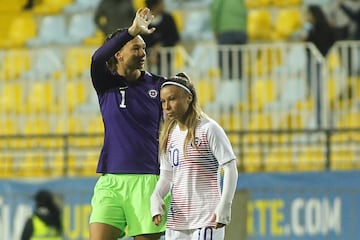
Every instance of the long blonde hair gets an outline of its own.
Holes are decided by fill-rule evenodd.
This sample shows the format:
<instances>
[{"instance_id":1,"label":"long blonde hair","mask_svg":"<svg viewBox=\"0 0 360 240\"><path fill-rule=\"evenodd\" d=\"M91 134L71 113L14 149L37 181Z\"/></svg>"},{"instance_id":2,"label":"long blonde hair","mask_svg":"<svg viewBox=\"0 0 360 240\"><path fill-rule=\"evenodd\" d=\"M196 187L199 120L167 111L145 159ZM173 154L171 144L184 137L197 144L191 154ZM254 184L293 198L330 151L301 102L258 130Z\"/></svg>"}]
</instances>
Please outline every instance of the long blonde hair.
<instances>
[{"instance_id":1,"label":"long blonde hair","mask_svg":"<svg viewBox=\"0 0 360 240\"><path fill-rule=\"evenodd\" d=\"M195 132L197 125L198 127L199 122L202 117L206 117L206 114L202 111L198 102L197 94L193 83L191 82L189 77L184 73L179 73L174 76L168 79L163 83L163 87L166 82L174 82L182 85L190 91L192 95L192 100L186 113L185 114L185 125L188 130L187 135L185 139L184 146L184 154L186 150L186 146L190 141L196 147L195 140ZM172 130L176 125L176 120L172 119L165 119L161 127L160 132L160 144L159 142L160 153L166 153L166 151L169 135Z\"/></svg>"}]
</instances>

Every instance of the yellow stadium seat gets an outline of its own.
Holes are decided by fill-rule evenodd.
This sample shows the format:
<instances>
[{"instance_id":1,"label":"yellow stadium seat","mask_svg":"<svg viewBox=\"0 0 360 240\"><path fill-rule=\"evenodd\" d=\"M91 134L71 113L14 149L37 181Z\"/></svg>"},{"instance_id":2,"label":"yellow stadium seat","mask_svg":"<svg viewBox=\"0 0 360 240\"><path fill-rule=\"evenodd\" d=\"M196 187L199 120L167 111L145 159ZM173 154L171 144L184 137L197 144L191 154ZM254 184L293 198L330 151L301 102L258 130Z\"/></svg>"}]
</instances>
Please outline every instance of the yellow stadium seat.
<instances>
[{"instance_id":1,"label":"yellow stadium seat","mask_svg":"<svg viewBox=\"0 0 360 240\"><path fill-rule=\"evenodd\" d=\"M65 118L61 118L57 119L55 126L54 133L58 133L62 134L69 133L80 133L84 132L84 125L83 121L85 121L85 119L81 117L73 116L69 116Z\"/></svg>"},{"instance_id":2,"label":"yellow stadium seat","mask_svg":"<svg viewBox=\"0 0 360 240\"><path fill-rule=\"evenodd\" d=\"M18 123L17 119L7 118L0 118L0 135L9 135L18 134L19 132Z\"/></svg>"},{"instance_id":3,"label":"yellow stadium seat","mask_svg":"<svg viewBox=\"0 0 360 240\"><path fill-rule=\"evenodd\" d=\"M99 115L93 116L90 119L87 126L87 132L90 134L98 134L98 136L91 137L88 142L89 146L94 147L99 147L102 145L103 141L103 136L104 130L102 118L100 114Z\"/></svg>"},{"instance_id":4,"label":"yellow stadium seat","mask_svg":"<svg viewBox=\"0 0 360 240\"><path fill-rule=\"evenodd\" d=\"M91 146L90 145L90 138L87 136L73 136L75 137L70 137L69 140L68 144L72 147L80 148L85 147Z\"/></svg>"},{"instance_id":5,"label":"yellow stadium seat","mask_svg":"<svg viewBox=\"0 0 360 240\"><path fill-rule=\"evenodd\" d=\"M26 135L37 135L48 134L50 131L50 120L45 117L30 117L25 120L24 126L23 124L23 133ZM35 137L20 139L19 138L18 143L27 147L37 147L41 145L42 139L41 137L33 136Z\"/></svg>"},{"instance_id":6,"label":"yellow stadium seat","mask_svg":"<svg viewBox=\"0 0 360 240\"><path fill-rule=\"evenodd\" d=\"M27 137L18 137L12 138L8 140L8 143L11 148L22 148L20 149L28 148L30 146L35 146L36 144L34 140L33 142L33 138L30 138L26 136Z\"/></svg>"},{"instance_id":7,"label":"yellow stadium seat","mask_svg":"<svg viewBox=\"0 0 360 240\"><path fill-rule=\"evenodd\" d=\"M65 58L65 67L68 79L77 78L83 76L84 72L88 73L89 71L89 67L91 62L92 50L91 52L87 46L86 48L80 47L71 47L71 48L67 50Z\"/></svg>"},{"instance_id":8,"label":"yellow stadium seat","mask_svg":"<svg viewBox=\"0 0 360 240\"><path fill-rule=\"evenodd\" d=\"M302 27L302 14L300 9L298 8L282 8L284 9L279 9L277 14L275 18L274 29L273 35L272 38L274 40L288 40L291 35L296 31Z\"/></svg>"},{"instance_id":9,"label":"yellow stadium seat","mask_svg":"<svg viewBox=\"0 0 360 240\"><path fill-rule=\"evenodd\" d=\"M35 19L31 14L27 13L20 13L16 18L11 21L7 23L9 25L8 30L5 37L4 38L0 38L0 47L5 48L15 48L22 47L25 45L26 41L36 36L37 32L37 24Z\"/></svg>"},{"instance_id":10,"label":"yellow stadium seat","mask_svg":"<svg viewBox=\"0 0 360 240\"><path fill-rule=\"evenodd\" d=\"M325 170L326 166L326 163L325 148L320 146L306 146L308 147L303 147L300 152L296 159L295 169L299 171L320 171Z\"/></svg>"},{"instance_id":11,"label":"yellow stadium seat","mask_svg":"<svg viewBox=\"0 0 360 240\"><path fill-rule=\"evenodd\" d=\"M184 29L184 24L185 26L184 19L184 13L183 15L182 11L178 10L174 10L171 12L171 16L172 15L176 25L178 32L182 32Z\"/></svg>"},{"instance_id":12,"label":"yellow stadium seat","mask_svg":"<svg viewBox=\"0 0 360 240\"><path fill-rule=\"evenodd\" d=\"M313 110L314 108L314 100L311 98L309 98L304 100L298 101L295 103L295 108L298 110Z\"/></svg>"},{"instance_id":13,"label":"yellow stadium seat","mask_svg":"<svg viewBox=\"0 0 360 240\"><path fill-rule=\"evenodd\" d=\"M328 100L331 104L332 101L336 100L337 94L338 92L336 88L337 87L336 84L336 80L334 79L328 79L327 82L327 88Z\"/></svg>"},{"instance_id":14,"label":"yellow stadium seat","mask_svg":"<svg viewBox=\"0 0 360 240\"><path fill-rule=\"evenodd\" d=\"M104 131L103 123L102 118L100 114L91 117L88 123L87 133L88 132L92 134L102 134Z\"/></svg>"},{"instance_id":15,"label":"yellow stadium seat","mask_svg":"<svg viewBox=\"0 0 360 240\"><path fill-rule=\"evenodd\" d=\"M306 120L304 118L306 117L304 113L302 112L297 112L293 113L286 113L286 114L280 121L280 128L285 129L302 129L306 126L305 123Z\"/></svg>"},{"instance_id":16,"label":"yellow stadium seat","mask_svg":"<svg viewBox=\"0 0 360 240\"><path fill-rule=\"evenodd\" d=\"M195 82L195 86L198 92L197 97L198 95L198 101L201 106L205 106L208 103L213 101L215 97L214 86L214 84L210 81L206 79L201 79Z\"/></svg>"},{"instance_id":17,"label":"yellow stadium seat","mask_svg":"<svg viewBox=\"0 0 360 240\"><path fill-rule=\"evenodd\" d=\"M27 153L24 158L22 164L21 162L20 174L21 176L26 177L42 177L47 175L46 172L44 161L44 156L40 153Z\"/></svg>"},{"instance_id":18,"label":"yellow stadium seat","mask_svg":"<svg viewBox=\"0 0 360 240\"><path fill-rule=\"evenodd\" d=\"M253 101L249 101L247 102L239 102L237 106L239 111L242 112L254 112L261 111L263 107L263 105L258 102Z\"/></svg>"},{"instance_id":19,"label":"yellow stadium seat","mask_svg":"<svg viewBox=\"0 0 360 240\"><path fill-rule=\"evenodd\" d=\"M64 138L60 135L59 136L43 137L39 138L39 146L46 148L56 148L63 149L65 142ZM53 133L52 132L52 129L50 128L49 134Z\"/></svg>"},{"instance_id":20,"label":"yellow stadium seat","mask_svg":"<svg viewBox=\"0 0 360 240\"><path fill-rule=\"evenodd\" d=\"M105 40L105 35L101 30L97 29L96 28L94 35L86 38L83 41L83 43L87 46L100 46Z\"/></svg>"},{"instance_id":21,"label":"yellow stadium seat","mask_svg":"<svg viewBox=\"0 0 360 240\"><path fill-rule=\"evenodd\" d=\"M360 157L356 153L355 146L344 145L341 147L333 147L331 153L330 157L331 161L330 164L330 168L333 170L352 170L359 169L360 167Z\"/></svg>"},{"instance_id":22,"label":"yellow stadium seat","mask_svg":"<svg viewBox=\"0 0 360 240\"><path fill-rule=\"evenodd\" d=\"M341 66L341 60L340 53L337 51L330 51L326 58L328 68L327 70L331 73L332 73L338 70Z\"/></svg>"},{"instance_id":23,"label":"yellow stadium seat","mask_svg":"<svg viewBox=\"0 0 360 240\"><path fill-rule=\"evenodd\" d=\"M86 86L85 82L79 81L75 82L71 81L67 81L66 84L66 96L67 96L66 100L67 108L68 112L72 112L76 106L85 102L87 98L87 95Z\"/></svg>"},{"instance_id":24,"label":"yellow stadium seat","mask_svg":"<svg viewBox=\"0 0 360 240\"><path fill-rule=\"evenodd\" d=\"M260 134L252 134L250 133L243 136L243 141L247 144L252 144L259 143L260 141Z\"/></svg>"},{"instance_id":25,"label":"yellow stadium seat","mask_svg":"<svg viewBox=\"0 0 360 240\"><path fill-rule=\"evenodd\" d=\"M40 81L36 81L31 84L30 89L30 93L26 99L26 113L43 113L41 112L49 113L56 109L55 107L54 109L55 103L54 92L52 83L47 81L42 81L38 80Z\"/></svg>"},{"instance_id":26,"label":"yellow stadium seat","mask_svg":"<svg viewBox=\"0 0 360 240\"><path fill-rule=\"evenodd\" d=\"M271 79L256 79L252 84L250 97L249 101L254 104L258 104L261 108L264 104L269 103L274 101L276 97L276 94L274 85L274 81Z\"/></svg>"},{"instance_id":27,"label":"yellow stadium seat","mask_svg":"<svg viewBox=\"0 0 360 240\"><path fill-rule=\"evenodd\" d=\"M270 141L271 143L276 145L279 144L284 145L289 143L296 135L296 134L283 133L279 133L277 134L270 134Z\"/></svg>"},{"instance_id":28,"label":"yellow stadium seat","mask_svg":"<svg viewBox=\"0 0 360 240\"><path fill-rule=\"evenodd\" d=\"M300 6L302 2L302 0L271 0L273 5L279 7L298 6Z\"/></svg>"},{"instance_id":29,"label":"yellow stadium seat","mask_svg":"<svg viewBox=\"0 0 360 240\"><path fill-rule=\"evenodd\" d=\"M247 29L250 41L269 40L271 37L270 32L271 34L272 25L271 21L272 18L270 13L269 10L265 9L250 9L248 13L247 25Z\"/></svg>"},{"instance_id":30,"label":"yellow stadium seat","mask_svg":"<svg viewBox=\"0 0 360 240\"><path fill-rule=\"evenodd\" d=\"M23 10L23 6L26 4L27 0L14 0L10 1L2 0L0 2L0 12L10 12L16 14L21 11Z\"/></svg>"},{"instance_id":31,"label":"yellow stadium seat","mask_svg":"<svg viewBox=\"0 0 360 240\"><path fill-rule=\"evenodd\" d=\"M359 128L360 126L360 113L358 112L351 112L349 113L348 113L340 119L338 123L337 124L338 127L343 128Z\"/></svg>"},{"instance_id":32,"label":"yellow stadium seat","mask_svg":"<svg viewBox=\"0 0 360 240\"><path fill-rule=\"evenodd\" d=\"M270 144L274 139L273 140L274 135L273 134L265 133L248 133L244 135L243 136L242 138L245 144L251 144L249 145L256 144ZM254 131L261 130L270 130L266 128L263 128L269 123L265 123L265 125L264 125L261 123L258 122L253 124L252 123L249 125L244 125L244 129L247 130L256 130Z\"/></svg>"},{"instance_id":33,"label":"yellow stadium seat","mask_svg":"<svg viewBox=\"0 0 360 240\"><path fill-rule=\"evenodd\" d=\"M82 161L84 161L82 157L81 157L76 153L70 152L66 159L64 160L68 162L66 163L65 163L67 167L67 172L69 176L79 176L82 170Z\"/></svg>"},{"instance_id":34,"label":"yellow stadium seat","mask_svg":"<svg viewBox=\"0 0 360 240\"><path fill-rule=\"evenodd\" d=\"M69 176L75 176L79 177L79 176L83 177L96 176L96 169L98 160L98 156L99 152L98 151L94 152L84 152L78 151L80 152L73 152L69 155L68 164L68 170Z\"/></svg>"},{"instance_id":35,"label":"yellow stadium seat","mask_svg":"<svg viewBox=\"0 0 360 240\"><path fill-rule=\"evenodd\" d=\"M22 108L23 104L22 99L23 101L23 88L21 84L17 83L7 83L3 85L3 89L0 93L0 113L19 113Z\"/></svg>"},{"instance_id":36,"label":"yellow stadium seat","mask_svg":"<svg viewBox=\"0 0 360 240\"><path fill-rule=\"evenodd\" d=\"M255 69L257 77L258 76L263 76L263 75L267 76L273 72L274 68L280 66L282 63L282 58L280 50L276 48L272 49L268 49L260 50L256 59L254 63L255 65ZM272 79L268 79L268 81L273 81ZM250 70L252 70L251 67Z\"/></svg>"},{"instance_id":37,"label":"yellow stadium seat","mask_svg":"<svg viewBox=\"0 0 360 240\"><path fill-rule=\"evenodd\" d=\"M241 146L242 140L242 136L239 135L241 134L235 133L229 133L227 134L231 144L235 153L235 154L240 153Z\"/></svg>"},{"instance_id":38,"label":"yellow stadium seat","mask_svg":"<svg viewBox=\"0 0 360 240\"><path fill-rule=\"evenodd\" d=\"M357 145L360 141L360 133L355 131L349 131L351 132L346 132L332 133L330 141L331 146L330 159L330 165L331 169L336 170L351 170L360 168L360 159L356 151Z\"/></svg>"},{"instance_id":39,"label":"yellow stadium seat","mask_svg":"<svg viewBox=\"0 0 360 240\"><path fill-rule=\"evenodd\" d=\"M0 178L3 178L14 177L12 169L13 169L13 157L12 159L11 155L0 155L1 168L0 169Z\"/></svg>"},{"instance_id":40,"label":"yellow stadium seat","mask_svg":"<svg viewBox=\"0 0 360 240\"><path fill-rule=\"evenodd\" d=\"M174 48L173 46L174 54L174 61L172 61L173 65L174 66L172 66L175 72L178 72L183 70L186 64L187 53L184 47L183 46L178 44Z\"/></svg>"},{"instance_id":41,"label":"yellow stadium seat","mask_svg":"<svg viewBox=\"0 0 360 240\"><path fill-rule=\"evenodd\" d=\"M49 171L51 172L51 176L53 177L57 177L64 176L64 172L65 162L64 153L62 152L56 152L54 155L53 159L50 161L49 162Z\"/></svg>"},{"instance_id":42,"label":"yellow stadium seat","mask_svg":"<svg viewBox=\"0 0 360 240\"><path fill-rule=\"evenodd\" d=\"M241 117L239 113L231 112L224 112L226 111L219 113L219 115L215 117L219 124L224 128L230 130L240 130L244 128L243 123Z\"/></svg>"},{"instance_id":43,"label":"yellow stadium seat","mask_svg":"<svg viewBox=\"0 0 360 240\"><path fill-rule=\"evenodd\" d=\"M360 78L358 79L357 80L355 86L353 86L355 89L355 97L356 99L360 99Z\"/></svg>"},{"instance_id":44,"label":"yellow stadium seat","mask_svg":"<svg viewBox=\"0 0 360 240\"><path fill-rule=\"evenodd\" d=\"M8 147L8 144L9 140L5 138L0 138L0 149L3 149ZM0 130L0 135L2 135L1 131ZM1 125L1 121L0 123Z\"/></svg>"},{"instance_id":45,"label":"yellow stadium seat","mask_svg":"<svg viewBox=\"0 0 360 240\"><path fill-rule=\"evenodd\" d=\"M134 9L144 8L146 5L145 0L132 0L133 5Z\"/></svg>"},{"instance_id":46,"label":"yellow stadium seat","mask_svg":"<svg viewBox=\"0 0 360 240\"><path fill-rule=\"evenodd\" d=\"M41 0L40 3L40 4L33 6L35 7L31 10L36 14L43 15L56 14L61 12L65 6L66 6L72 3L74 1L70 0Z\"/></svg>"},{"instance_id":47,"label":"yellow stadium seat","mask_svg":"<svg viewBox=\"0 0 360 240\"><path fill-rule=\"evenodd\" d=\"M10 24L9 23L16 19L18 13L14 12L3 11L0 15L0 38L3 39L7 37L10 28ZM6 5L7 5L9 1L6 1Z\"/></svg>"},{"instance_id":48,"label":"yellow stadium seat","mask_svg":"<svg viewBox=\"0 0 360 240\"><path fill-rule=\"evenodd\" d=\"M330 139L331 141L331 145L333 146L337 146L338 144L342 144L344 143L352 140L352 138L351 138L353 134L348 132L343 132L345 133L334 133L332 134Z\"/></svg>"},{"instance_id":49,"label":"yellow stadium seat","mask_svg":"<svg viewBox=\"0 0 360 240\"><path fill-rule=\"evenodd\" d=\"M98 147L102 146L103 142L103 135L98 135L100 136L93 136L88 139L89 141L88 140L89 147L96 147L100 148Z\"/></svg>"},{"instance_id":50,"label":"yellow stadium seat","mask_svg":"<svg viewBox=\"0 0 360 240\"><path fill-rule=\"evenodd\" d=\"M245 0L245 4L246 8L250 9L253 8L266 7L270 4L271 0Z\"/></svg>"},{"instance_id":51,"label":"yellow stadium seat","mask_svg":"<svg viewBox=\"0 0 360 240\"><path fill-rule=\"evenodd\" d=\"M241 164L240 167L246 172L250 172L248 173L262 171L264 166L264 157L260 147L245 147L243 150L242 159L240 159Z\"/></svg>"},{"instance_id":52,"label":"yellow stadium seat","mask_svg":"<svg viewBox=\"0 0 360 240\"><path fill-rule=\"evenodd\" d=\"M31 58L30 54L28 50L23 48L16 48L6 52L3 59L2 60L3 64L1 64L0 69L0 75L4 80L8 80L17 79L20 77L23 72L29 70L31 67Z\"/></svg>"},{"instance_id":53,"label":"yellow stadium seat","mask_svg":"<svg viewBox=\"0 0 360 240\"><path fill-rule=\"evenodd\" d=\"M256 114L252 114L252 115L249 120L247 129L248 128L250 130L264 130L271 129L274 127L273 118L272 114L262 113L258 113Z\"/></svg>"},{"instance_id":54,"label":"yellow stadium seat","mask_svg":"<svg viewBox=\"0 0 360 240\"><path fill-rule=\"evenodd\" d=\"M99 156L99 154L98 152L94 153L95 152L91 152L87 154L86 160L84 163L84 167L82 176L87 177L92 177L97 176L96 170Z\"/></svg>"},{"instance_id":55,"label":"yellow stadium seat","mask_svg":"<svg viewBox=\"0 0 360 240\"><path fill-rule=\"evenodd\" d=\"M265 166L265 171L275 172L280 171L284 171L286 172L293 171L294 167L293 153L291 148L285 147L278 147L271 149L271 150L266 159Z\"/></svg>"}]
</instances>

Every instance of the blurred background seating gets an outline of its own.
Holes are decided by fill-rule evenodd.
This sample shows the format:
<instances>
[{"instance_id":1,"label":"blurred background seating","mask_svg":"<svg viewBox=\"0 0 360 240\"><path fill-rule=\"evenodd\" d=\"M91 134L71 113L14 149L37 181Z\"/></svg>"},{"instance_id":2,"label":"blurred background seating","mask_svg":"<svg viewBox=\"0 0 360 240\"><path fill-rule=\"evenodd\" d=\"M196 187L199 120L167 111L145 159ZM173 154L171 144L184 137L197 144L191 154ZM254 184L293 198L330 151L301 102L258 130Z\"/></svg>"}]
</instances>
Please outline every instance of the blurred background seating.
<instances>
[{"instance_id":1,"label":"blurred background seating","mask_svg":"<svg viewBox=\"0 0 360 240\"><path fill-rule=\"evenodd\" d=\"M303 2L298 0L257 0L245 1L248 11L248 21L247 25L249 40L245 46L217 46L209 26L209 0L195 1L179 1L167 0L166 5L175 19L181 34L181 43L173 48L161 49L165 56L168 52L174 59L169 75L185 70L194 82L199 94L199 102L206 112L221 124L227 132L238 158L238 170L246 172L287 172L335 170L351 170L360 168L360 104L360 75L355 66L360 66L360 55L348 53L360 52L360 43L356 41L338 41L326 57L322 57L312 44L294 41L291 36L303 26ZM100 0L72 0L42 0L26 11L22 9L26 1L15 0L8 2L0 1L0 127L0 159L4 166L0 171L0 178L7 178L14 175L22 177L77 176L95 176L95 169L104 131L97 103L97 97L91 85L89 69L92 53L104 40L104 36L94 23L93 14ZM241 51L242 74L230 79L218 66L218 50L234 56ZM307 80L307 71L320 66L321 78L312 73ZM144 6L144 1L132 0L134 8ZM236 58L230 63L236 71L239 62ZM322 118L322 123L315 120L319 114Z\"/></svg>"}]
</instances>

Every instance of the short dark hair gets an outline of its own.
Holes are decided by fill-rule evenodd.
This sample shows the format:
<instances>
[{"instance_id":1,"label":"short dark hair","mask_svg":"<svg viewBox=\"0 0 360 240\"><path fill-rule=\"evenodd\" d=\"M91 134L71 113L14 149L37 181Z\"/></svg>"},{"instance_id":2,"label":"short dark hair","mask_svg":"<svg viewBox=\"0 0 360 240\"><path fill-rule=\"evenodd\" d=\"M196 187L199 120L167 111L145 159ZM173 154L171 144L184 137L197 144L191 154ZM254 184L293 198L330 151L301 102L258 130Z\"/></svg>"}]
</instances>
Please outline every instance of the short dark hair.
<instances>
[{"instance_id":1,"label":"short dark hair","mask_svg":"<svg viewBox=\"0 0 360 240\"><path fill-rule=\"evenodd\" d=\"M117 61L115 57L116 56L111 56L110 59L108 59L106 63L108 68L111 72L115 72L117 67L116 68ZM127 30L126 28L120 28L115 30L106 37L105 42L106 42L118 35L118 34Z\"/></svg>"},{"instance_id":2,"label":"short dark hair","mask_svg":"<svg viewBox=\"0 0 360 240\"><path fill-rule=\"evenodd\" d=\"M36 203L41 206L47 206L53 204L53 196L51 192L47 190L43 189L42 189L37 192L36 193L34 197Z\"/></svg>"}]
</instances>

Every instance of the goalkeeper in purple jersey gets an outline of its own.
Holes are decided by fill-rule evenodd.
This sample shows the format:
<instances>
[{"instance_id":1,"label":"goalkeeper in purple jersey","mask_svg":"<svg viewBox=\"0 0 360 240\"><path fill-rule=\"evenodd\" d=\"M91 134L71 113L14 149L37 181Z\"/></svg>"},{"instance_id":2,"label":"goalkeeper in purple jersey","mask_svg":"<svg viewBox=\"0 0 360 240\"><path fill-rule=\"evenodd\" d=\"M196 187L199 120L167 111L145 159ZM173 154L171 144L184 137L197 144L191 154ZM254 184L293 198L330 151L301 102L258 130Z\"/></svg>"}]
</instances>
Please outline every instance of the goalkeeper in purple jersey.
<instances>
[{"instance_id":1,"label":"goalkeeper in purple jersey","mask_svg":"<svg viewBox=\"0 0 360 240\"><path fill-rule=\"evenodd\" d=\"M154 75L144 70L144 65L146 60L145 43L140 35L153 33L156 29L148 27L153 18L149 9L145 8L138 10L131 26L127 29L118 30L109 36L101 47L93 54L91 64L91 76L93 85L97 93L105 130L103 147L101 151L96 172L101 174L95 186L91 202L92 208L90 219L90 240L115 240L125 235L126 230L128 236L132 236L137 240L148 240L159 239L165 229L164 224L155 227L151 220L150 207L150 198L159 177L158 144L159 127L162 116L162 111L159 96L160 87L164 80L161 76Z\"/></svg>"}]
</instances>

